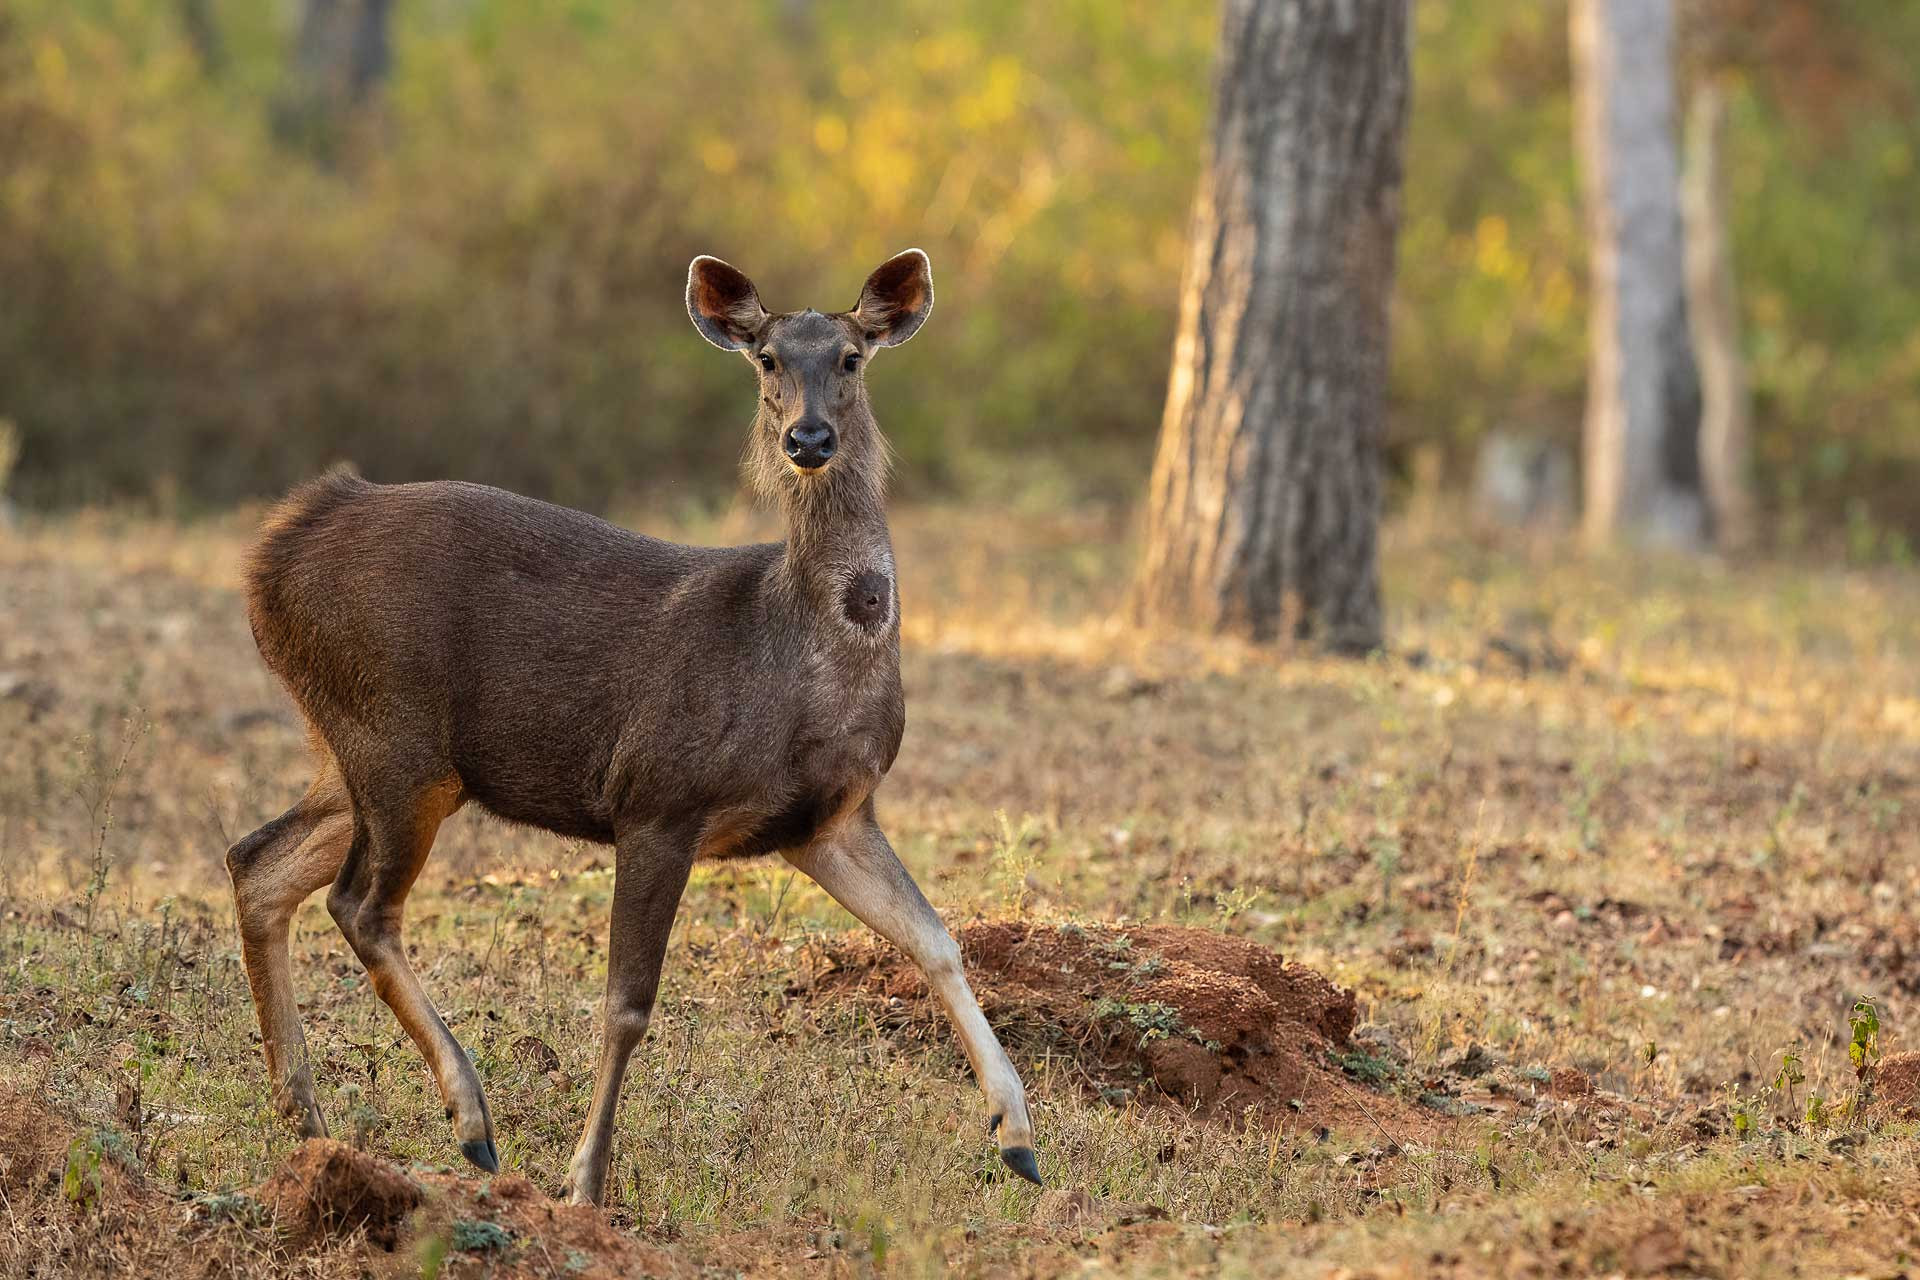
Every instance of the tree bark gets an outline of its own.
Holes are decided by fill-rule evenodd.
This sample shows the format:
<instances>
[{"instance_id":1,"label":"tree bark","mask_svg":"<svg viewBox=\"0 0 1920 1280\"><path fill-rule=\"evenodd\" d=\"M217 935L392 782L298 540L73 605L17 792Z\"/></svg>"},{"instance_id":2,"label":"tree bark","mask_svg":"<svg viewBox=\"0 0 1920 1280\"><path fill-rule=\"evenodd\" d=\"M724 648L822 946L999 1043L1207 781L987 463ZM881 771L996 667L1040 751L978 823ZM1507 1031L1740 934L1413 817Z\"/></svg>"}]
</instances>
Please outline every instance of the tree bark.
<instances>
[{"instance_id":1,"label":"tree bark","mask_svg":"<svg viewBox=\"0 0 1920 1280\"><path fill-rule=\"evenodd\" d=\"M1749 547L1754 535L1753 503L1749 482L1751 428L1748 379L1741 351L1736 285L1730 240L1724 149L1726 102L1720 83L1707 74L1691 93L1687 129L1687 158L1682 201L1686 246L1688 309L1701 380L1702 406L1699 443L1702 475L1716 544L1726 551Z\"/></svg>"},{"instance_id":2,"label":"tree bark","mask_svg":"<svg viewBox=\"0 0 1920 1280\"><path fill-rule=\"evenodd\" d=\"M1622 538L1645 544L1697 549L1708 535L1698 453L1700 394L1688 329L1674 116L1671 0L1574 0L1571 11L1577 149L1582 163L1592 247L1589 380L1585 424L1585 531L1590 542L1600 546Z\"/></svg>"},{"instance_id":3,"label":"tree bark","mask_svg":"<svg viewBox=\"0 0 1920 1280\"><path fill-rule=\"evenodd\" d=\"M184 31L204 74L210 79L218 79L224 72L227 61L225 45L217 22L210 6L210 0L178 0L179 11Z\"/></svg>"},{"instance_id":4,"label":"tree bark","mask_svg":"<svg viewBox=\"0 0 1920 1280\"><path fill-rule=\"evenodd\" d=\"M355 119L368 106L392 69L390 18L394 0L301 0L301 21L292 47L288 86L275 105L273 124L280 138L307 146L324 160L336 160Z\"/></svg>"},{"instance_id":5,"label":"tree bark","mask_svg":"<svg viewBox=\"0 0 1920 1280\"><path fill-rule=\"evenodd\" d=\"M1383 641L1376 539L1388 355L1388 308L1399 219L1403 139L1410 84L1407 0L1225 0L1210 151L1195 204L1171 377L1150 489L1145 558L1133 597L1139 618L1263 639L1312 637L1338 652L1370 651Z\"/></svg>"}]
</instances>

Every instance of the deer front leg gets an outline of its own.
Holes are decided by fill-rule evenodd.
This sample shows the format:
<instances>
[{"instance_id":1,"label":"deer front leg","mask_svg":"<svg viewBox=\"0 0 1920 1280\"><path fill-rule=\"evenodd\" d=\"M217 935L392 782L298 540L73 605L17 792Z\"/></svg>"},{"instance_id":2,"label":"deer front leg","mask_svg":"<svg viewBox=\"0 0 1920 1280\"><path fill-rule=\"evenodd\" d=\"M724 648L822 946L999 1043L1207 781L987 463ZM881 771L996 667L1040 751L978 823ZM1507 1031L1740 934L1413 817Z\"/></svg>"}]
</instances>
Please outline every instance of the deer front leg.
<instances>
[{"instance_id":1,"label":"deer front leg","mask_svg":"<svg viewBox=\"0 0 1920 1280\"><path fill-rule=\"evenodd\" d=\"M1002 1161L1015 1173L1039 1186L1041 1181L1032 1147L1032 1129L1022 1082L982 1012L964 976L959 949L877 825L870 803L856 819L787 857L856 917L904 951L922 969L931 989L945 1008L989 1105L989 1130L997 1137Z\"/></svg>"},{"instance_id":2,"label":"deer front leg","mask_svg":"<svg viewBox=\"0 0 1920 1280\"><path fill-rule=\"evenodd\" d=\"M618 833L614 891L609 938L604 1040L589 1117L571 1162L567 1189L571 1202L599 1204L602 1200L622 1082L631 1055L644 1036L650 1020L672 924L694 860L695 842L691 834L646 827Z\"/></svg>"}]
</instances>

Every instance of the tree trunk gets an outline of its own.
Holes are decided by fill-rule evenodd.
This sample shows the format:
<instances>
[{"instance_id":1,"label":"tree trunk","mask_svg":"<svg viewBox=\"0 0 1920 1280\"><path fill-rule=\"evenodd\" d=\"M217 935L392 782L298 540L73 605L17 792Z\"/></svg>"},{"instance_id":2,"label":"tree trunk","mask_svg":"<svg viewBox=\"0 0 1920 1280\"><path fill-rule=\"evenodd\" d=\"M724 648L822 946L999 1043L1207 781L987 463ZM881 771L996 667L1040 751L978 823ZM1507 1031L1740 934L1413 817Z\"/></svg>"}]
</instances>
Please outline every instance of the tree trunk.
<instances>
[{"instance_id":1,"label":"tree trunk","mask_svg":"<svg viewBox=\"0 0 1920 1280\"><path fill-rule=\"evenodd\" d=\"M225 44L210 4L210 0L178 0L179 12L184 31L204 74L211 79L217 79L223 74L227 62Z\"/></svg>"},{"instance_id":2,"label":"tree trunk","mask_svg":"<svg viewBox=\"0 0 1920 1280\"><path fill-rule=\"evenodd\" d=\"M1621 538L1654 545L1697 549L1708 534L1698 452L1700 391L1688 331L1674 118L1671 0L1574 0L1571 12L1577 147L1583 167L1592 247L1589 380L1585 426L1585 526L1589 541L1599 546Z\"/></svg>"},{"instance_id":3,"label":"tree trunk","mask_svg":"<svg viewBox=\"0 0 1920 1280\"><path fill-rule=\"evenodd\" d=\"M1739 550L1751 545L1754 532L1752 499L1748 481L1750 454L1750 406L1746 371L1741 351L1736 287L1730 240L1724 152L1726 105L1721 85L1709 75L1692 91L1687 126L1687 162L1683 193L1689 313L1703 392L1699 445L1701 469L1716 543L1724 550Z\"/></svg>"},{"instance_id":4,"label":"tree trunk","mask_svg":"<svg viewBox=\"0 0 1920 1280\"><path fill-rule=\"evenodd\" d=\"M275 104L273 124L282 140L303 144L324 160L336 160L355 119L370 102L391 71L390 18L393 0L301 0L301 20L292 49L288 88Z\"/></svg>"},{"instance_id":5,"label":"tree trunk","mask_svg":"<svg viewBox=\"0 0 1920 1280\"><path fill-rule=\"evenodd\" d=\"M1410 84L1407 0L1225 0L1209 161L1196 200L1169 391L1150 489L1145 559L1133 598L1141 619L1270 638L1312 636L1338 652L1370 651L1383 640L1376 549L1388 348L1388 307L1399 218L1402 143Z\"/></svg>"}]
</instances>

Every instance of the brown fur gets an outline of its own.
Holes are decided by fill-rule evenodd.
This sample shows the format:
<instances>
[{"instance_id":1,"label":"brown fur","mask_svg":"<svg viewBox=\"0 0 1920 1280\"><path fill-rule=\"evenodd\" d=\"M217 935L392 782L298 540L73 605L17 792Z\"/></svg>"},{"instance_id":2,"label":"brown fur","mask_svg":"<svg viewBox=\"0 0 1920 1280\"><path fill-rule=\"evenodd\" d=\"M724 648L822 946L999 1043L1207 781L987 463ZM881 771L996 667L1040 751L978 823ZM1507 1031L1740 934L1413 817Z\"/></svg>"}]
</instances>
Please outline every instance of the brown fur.
<instances>
[{"instance_id":1,"label":"brown fur","mask_svg":"<svg viewBox=\"0 0 1920 1280\"><path fill-rule=\"evenodd\" d=\"M913 250L876 270L851 313L768 315L747 278L714 258L695 260L687 300L696 325L714 344L745 352L760 372L760 404L744 462L754 488L780 502L790 525L786 543L726 548L685 547L630 533L594 517L480 485L446 482L383 487L338 470L297 489L269 515L246 571L248 613L258 648L312 725L320 767L313 789L294 809L234 846L228 857L275 1094L308 1133L323 1133L287 972L286 922L303 897L330 880L329 908L386 1001L432 1066L466 1154L486 1169L498 1163L479 1079L409 966L399 934L402 905L443 820L469 800L504 819L617 846L605 1052L592 1115L573 1169L576 1196L598 1199L621 1075L650 1013L673 913L693 859L783 852L942 976L971 1058L1025 1153L1025 1097L958 973L957 953L874 824L872 793L894 760L905 724L898 661L899 612L883 502L887 454L865 392L864 360L916 331L933 299L924 256ZM795 423L835 440L830 462L805 470L790 461Z\"/></svg>"}]
</instances>

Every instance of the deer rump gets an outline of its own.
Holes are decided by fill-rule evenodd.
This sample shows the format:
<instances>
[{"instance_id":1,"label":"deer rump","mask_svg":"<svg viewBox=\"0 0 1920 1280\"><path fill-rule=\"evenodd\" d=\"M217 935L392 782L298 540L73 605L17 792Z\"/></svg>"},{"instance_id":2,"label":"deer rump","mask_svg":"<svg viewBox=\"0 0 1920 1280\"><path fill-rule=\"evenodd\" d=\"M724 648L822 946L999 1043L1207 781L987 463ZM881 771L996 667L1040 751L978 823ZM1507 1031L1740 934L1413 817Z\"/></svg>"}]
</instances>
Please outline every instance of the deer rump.
<instances>
[{"instance_id":1,"label":"deer rump","mask_svg":"<svg viewBox=\"0 0 1920 1280\"><path fill-rule=\"evenodd\" d=\"M452 780L466 797L500 818L595 842L614 842L614 820L707 813L702 857L749 856L802 846L825 824L863 804L896 757L904 726L895 626L869 646L823 645L771 607L765 588L783 546L689 547L635 534L592 516L474 483L448 482L383 486L337 470L296 490L270 514L247 570L248 615L259 651L301 708L317 741L354 777L353 758L373 757L422 781ZM873 599L856 578L850 584L845 622L862 626L857 606Z\"/></svg>"}]
</instances>

